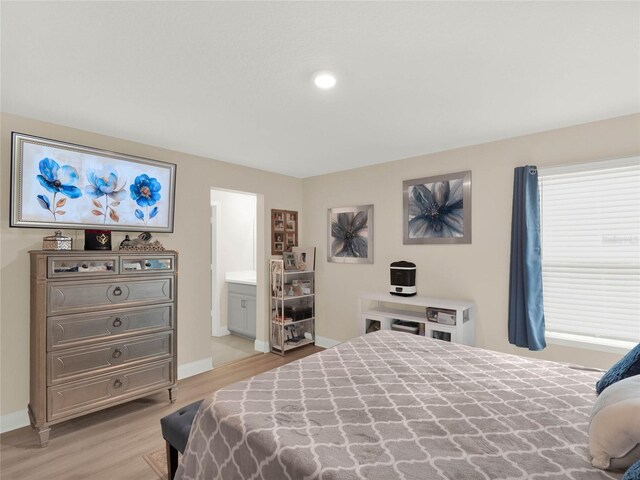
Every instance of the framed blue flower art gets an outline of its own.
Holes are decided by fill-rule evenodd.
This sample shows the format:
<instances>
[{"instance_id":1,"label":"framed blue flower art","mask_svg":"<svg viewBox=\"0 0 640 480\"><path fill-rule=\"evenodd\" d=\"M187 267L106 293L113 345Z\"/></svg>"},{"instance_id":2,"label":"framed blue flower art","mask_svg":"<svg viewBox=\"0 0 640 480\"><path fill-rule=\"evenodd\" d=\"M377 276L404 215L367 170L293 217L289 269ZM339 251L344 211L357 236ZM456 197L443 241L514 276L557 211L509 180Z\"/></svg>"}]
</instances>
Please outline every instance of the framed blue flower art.
<instances>
[{"instance_id":1,"label":"framed blue flower art","mask_svg":"<svg viewBox=\"0 0 640 480\"><path fill-rule=\"evenodd\" d=\"M471 171L456 173L403 181L403 244L428 244L459 243L466 244L471 243Z\"/></svg>"},{"instance_id":2,"label":"framed blue flower art","mask_svg":"<svg viewBox=\"0 0 640 480\"><path fill-rule=\"evenodd\" d=\"M168 163L12 132L12 164L11 227L67 228L84 229L100 228L112 230L135 231L173 232L173 226L176 165Z\"/></svg>"}]
</instances>

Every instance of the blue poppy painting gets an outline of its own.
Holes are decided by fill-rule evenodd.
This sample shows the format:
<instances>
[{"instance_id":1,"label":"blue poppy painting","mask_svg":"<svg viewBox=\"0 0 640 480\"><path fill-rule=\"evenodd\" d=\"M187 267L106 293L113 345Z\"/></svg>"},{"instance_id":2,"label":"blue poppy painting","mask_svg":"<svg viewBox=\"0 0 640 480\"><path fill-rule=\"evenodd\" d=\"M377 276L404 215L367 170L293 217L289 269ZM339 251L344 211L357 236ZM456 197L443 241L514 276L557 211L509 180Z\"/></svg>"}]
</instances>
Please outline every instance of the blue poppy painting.
<instances>
[{"instance_id":1,"label":"blue poppy painting","mask_svg":"<svg viewBox=\"0 0 640 480\"><path fill-rule=\"evenodd\" d=\"M146 224L151 219L155 217L159 211L157 205L149 212L149 207L155 205L161 198L160 189L161 191L161 185L156 178L151 178L146 173L136 177L134 182L130 187L130 192L131 198L135 201L137 205L146 209L146 212L138 208L135 211L135 216Z\"/></svg>"},{"instance_id":2,"label":"blue poppy painting","mask_svg":"<svg viewBox=\"0 0 640 480\"><path fill-rule=\"evenodd\" d=\"M46 194L40 194L36 196L39 205L53 215L55 221L58 215L65 215L66 211L61 209L66 204L67 198L56 199L58 193L72 199L79 198L82 194L81 190L75 185L78 180L78 174L76 169L69 165L60 166L56 161L50 158L43 158L39 163L39 174L35 177L43 188L54 195L51 202Z\"/></svg>"},{"instance_id":3,"label":"blue poppy painting","mask_svg":"<svg viewBox=\"0 0 640 480\"><path fill-rule=\"evenodd\" d=\"M404 243L470 243L470 231L471 227L470 218L470 172L464 172L457 174L453 174L414 180L404 182L405 197L404 202Z\"/></svg>"},{"instance_id":4,"label":"blue poppy painting","mask_svg":"<svg viewBox=\"0 0 640 480\"><path fill-rule=\"evenodd\" d=\"M12 195L10 225L78 229L104 227L114 230L164 232L173 231L173 220L176 165L42 138L13 132L12 137Z\"/></svg>"}]
</instances>

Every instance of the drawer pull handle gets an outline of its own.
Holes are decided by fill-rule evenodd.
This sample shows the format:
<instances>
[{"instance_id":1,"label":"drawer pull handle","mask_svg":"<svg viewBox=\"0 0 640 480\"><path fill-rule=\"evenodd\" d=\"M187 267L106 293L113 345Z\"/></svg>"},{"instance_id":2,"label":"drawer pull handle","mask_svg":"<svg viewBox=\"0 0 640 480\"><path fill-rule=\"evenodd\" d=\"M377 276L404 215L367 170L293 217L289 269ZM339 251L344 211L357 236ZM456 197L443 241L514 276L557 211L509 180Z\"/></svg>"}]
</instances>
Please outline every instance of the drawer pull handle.
<instances>
[{"instance_id":1,"label":"drawer pull handle","mask_svg":"<svg viewBox=\"0 0 640 480\"><path fill-rule=\"evenodd\" d=\"M122 351L119 349L115 349L112 355L113 358L115 359L119 358L122 354Z\"/></svg>"},{"instance_id":2,"label":"drawer pull handle","mask_svg":"<svg viewBox=\"0 0 640 480\"><path fill-rule=\"evenodd\" d=\"M146 264L145 262L145 267L151 267L151 263L147 262Z\"/></svg>"},{"instance_id":3,"label":"drawer pull handle","mask_svg":"<svg viewBox=\"0 0 640 480\"><path fill-rule=\"evenodd\" d=\"M117 389L122 387L122 381L118 379L117 378L114 382L113 386Z\"/></svg>"},{"instance_id":4,"label":"drawer pull handle","mask_svg":"<svg viewBox=\"0 0 640 480\"><path fill-rule=\"evenodd\" d=\"M112 324L113 326L113 327L117 328L121 326L122 324L122 322L120 318L115 318Z\"/></svg>"},{"instance_id":5,"label":"drawer pull handle","mask_svg":"<svg viewBox=\"0 0 640 480\"><path fill-rule=\"evenodd\" d=\"M83 264L80 266L84 269L87 269L88 267L88 265L87 264Z\"/></svg>"},{"instance_id":6,"label":"drawer pull handle","mask_svg":"<svg viewBox=\"0 0 640 480\"><path fill-rule=\"evenodd\" d=\"M116 287L113 292L114 296L118 296L122 295L122 289L120 287Z\"/></svg>"}]
</instances>

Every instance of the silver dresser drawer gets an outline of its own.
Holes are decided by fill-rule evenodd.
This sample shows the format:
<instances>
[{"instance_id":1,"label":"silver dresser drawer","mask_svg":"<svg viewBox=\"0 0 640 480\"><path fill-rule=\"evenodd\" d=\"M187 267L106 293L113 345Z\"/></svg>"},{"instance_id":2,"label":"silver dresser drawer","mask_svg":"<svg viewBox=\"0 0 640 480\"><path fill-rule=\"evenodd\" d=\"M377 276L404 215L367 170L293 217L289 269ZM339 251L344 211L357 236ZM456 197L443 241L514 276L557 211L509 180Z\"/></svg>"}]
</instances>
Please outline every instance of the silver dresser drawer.
<instances>
[{"instance_id":1,"label":"silver dresser drawer","mask_svg":"<svg viewBox=\"0 0 640 480\"><path fill-rule=\"evenodd\" d=\"M70 278L112 275L118 274L118 256L108 257L103 256L97 257L80 256L82 257L61 256L59 257L48 257L47 274L48 278L70 277Z\"/></svg>"},{"instance_id":2,"label":"silver dresser drawer","mask_svg":"<svg viewBox=\"0 0 640 480\"><path fill-rule=\"evenodd\" d=\"M54 385L66 381L84 378L101 374L120 366L161 359L170 356L172 352L172 332L168 331L156 334L132 337L118 342L112 342L86 347L67 349L49 353L48 367L48 385Z\"/></svg>"},{"instance_id":3,"label":"silver dresser drawer","mask_svg":"<svg viewBox=\"0 0 640 480\"><path fill-rule=\"evenodd\" d=\"M137 395L173 384L172 365L172 360L167 360L138 367L120 370L108 375L99 376L86 380L66 383L48 388L47 421L51 421L80 413L99 409L105 405L116 403Z\"/></svg>"},{"instance_id":4,"label":"silver dresser drawer","mask_svg":"<svg viewBox=\"0 0 640 480\"><path fill-rule=\"evenodd\" d=\"M57 282L48 284L47 298L47 314L54 315L75 312L92 309L101 309L106 306L148 304L170 302L174 300L174 292L173 277L160 277L137 280L113 281Z\"/></svg>"},{"instance_id":5,"label":"silver dresser drawer","mask_svg":"<svg viewBox=\"0 0 640 480\"><path fill-rule=\"evenodd\" d=\"M147 274L155 272L161 273L164 272L173 272L175 268L173 256L160 256L156 254L152 256L133 256L135 255L123 256L120 259L120 274L134 274L145 273Z\"/></svg>"},{"instance_id":6,"label":"silver dresser drawer","mask_svg":"<svg viewBox=\"0 0 640 480\"><path fill-rule=\"evenodd\" d=\"M126 336L136 334L149 333L173 327L173 319L174 305L168 305L148 307L138 307L126 309L115 309L104 312L98 312L52 317L47 317L47 351L93 343L113 337Z\"/></svg>"}]
</instances>

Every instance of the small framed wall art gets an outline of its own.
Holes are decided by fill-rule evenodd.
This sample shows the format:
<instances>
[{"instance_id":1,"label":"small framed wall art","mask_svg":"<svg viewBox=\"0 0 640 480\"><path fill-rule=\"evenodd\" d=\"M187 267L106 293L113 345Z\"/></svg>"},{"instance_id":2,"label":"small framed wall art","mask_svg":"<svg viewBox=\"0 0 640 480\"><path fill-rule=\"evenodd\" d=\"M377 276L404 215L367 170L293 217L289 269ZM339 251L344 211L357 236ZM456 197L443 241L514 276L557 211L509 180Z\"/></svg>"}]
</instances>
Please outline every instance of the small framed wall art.
<instances>
[{"instance_id":1,"label":"small framed wall art","mask_svg":"<svg viewBox=\"0 0 640 480\"><path fill-rule=\"evenodd\" d=\"M298 211L292 211L271 209L271 255L281 255L285 252L290 252L292 248L298 245Z\"/></svg>"},{"instance_id":2,"label":"small framed wall art","mask_svg":"<svg viewBox=\"0 0 640 480\"><path fill-rule=\"evenodd\" d=\"M455 173L403 181L403 244L445 244L458 243L462 244L471 243L471 171Z\"/></svg>"},{"instance_id":3,"label":"small framed wall art","mask_svg":"<svg viewBox=\"0 0 640 480\"><path fill-rule=\"evenodd\" d=\"M328 261L336 263L373 263L373 205L364 205L363 206L332 208L328 209L328 234L327 243Z\"/></svg>"}]
</instances>

